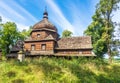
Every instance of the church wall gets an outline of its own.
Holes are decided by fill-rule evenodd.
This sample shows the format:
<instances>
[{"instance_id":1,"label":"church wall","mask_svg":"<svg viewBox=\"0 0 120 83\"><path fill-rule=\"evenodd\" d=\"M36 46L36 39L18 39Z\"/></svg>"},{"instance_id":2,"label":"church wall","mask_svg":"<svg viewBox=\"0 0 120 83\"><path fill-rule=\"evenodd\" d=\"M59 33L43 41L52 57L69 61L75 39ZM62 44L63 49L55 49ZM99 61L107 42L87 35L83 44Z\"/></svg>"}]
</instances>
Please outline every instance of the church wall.
<instances>
[{"instance_id":1,"label":"church wall","mask_svg":"<svg viewBox=\"0 0 120 83\"><path fill-rule=\"evenodd\" d=\"M37 32L32 32L31 38L32 36L33 39L40 40L41 40L45 38L50 35L51 35L55 38L59 37L58 36L57 33L49 31L39 31ZM39 34L40 34L40 37L36 36Z\"/></svg>"},{"instance_id":2,"label":"church wall","mask_svg":"<svg viewBox=\"0 0 120 83\"><path fill-rule=\"evenodd\" d=\"M54 50L54 41L47 41L43 42L32 42L34 43L30 42L25 43L24 48L25 46L25 50L31 51L32 50L31 46L34 45L35 47L35 51L43 51L42 48L42 44L45 44L46 45L45 50L46 51Z\"/></svg>"},{"instance_id":3,"label":"church wall","mask_svg":"<svg viewBox=\"0 0 120 83\"><path fill-rule=\"evenodd\" d=\"M79 54L79 51L77 50L57 50L56 53L61 54Z\"/></svg>"},{"instance_id":4,"label":"church wall","mask_svg":"<svg viewBox=\"0 0 120 83\"><path fill-rule=\"evenodd\" d=\"M58 54L67 54L71 55L80 54L80 55L84 54L82 55L87 54L92 54L92 50L91 49L81 50L80 49L78 50L72 49L74 50L70 49L72 50L67 50L63 49L65 50L56 50L55 52Z\"/></svg>"},{"instance_id":5,"label":"church wall","mask_svg":"<svg viewBox=\"0 0 120 83\"><path fill-rule=\"evenodd\" d=\"M45 31L41 31L37 32L32 32L31 38L32 36L32 38L37 40L38 39L42 40L43 39L47 37L47 35ZM39 33L40 36L39 37L37 36Z\"/></svg>"}]
</instances>

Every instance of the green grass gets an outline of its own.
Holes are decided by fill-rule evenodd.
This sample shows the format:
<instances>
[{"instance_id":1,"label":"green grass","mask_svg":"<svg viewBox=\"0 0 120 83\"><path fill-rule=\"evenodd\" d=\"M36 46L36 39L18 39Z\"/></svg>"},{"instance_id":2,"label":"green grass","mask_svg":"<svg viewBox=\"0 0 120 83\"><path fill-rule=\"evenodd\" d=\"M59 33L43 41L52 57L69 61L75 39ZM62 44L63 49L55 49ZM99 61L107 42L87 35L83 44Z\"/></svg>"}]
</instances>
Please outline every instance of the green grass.
<instances>
[{"instance_id":1,"label":"green grass","mask_svg":"<svg viewBox=\"0 0 120 83\"><path fill-rule=\"evenodd\" d=\"M81 57L79 58L73 58L70 60L62 58L58 58L54 57L50 58L46 57L41 57L39 58L33 58L35 59L26 58L24 62L20 63L20 62L14 59L6 61L1 61L0 64L0 83L120 83L120 63L116 62L118 63L108 64L106 61L98 59L88 58L89 59Z\"/></svg>"}]
</instances>

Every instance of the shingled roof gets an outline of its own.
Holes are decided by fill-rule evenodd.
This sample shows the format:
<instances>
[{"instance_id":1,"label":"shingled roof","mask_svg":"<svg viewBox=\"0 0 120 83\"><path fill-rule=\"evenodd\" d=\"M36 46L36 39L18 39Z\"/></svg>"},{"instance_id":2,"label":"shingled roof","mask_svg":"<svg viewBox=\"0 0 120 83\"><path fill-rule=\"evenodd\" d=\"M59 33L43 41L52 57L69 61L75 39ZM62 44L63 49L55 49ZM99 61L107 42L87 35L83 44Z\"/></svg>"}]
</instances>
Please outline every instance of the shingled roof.
<instances>
[{"instance_id":1,"label":"shingled roof","mask_svg":"<svg viewBox=\"0 0 120 83\"><path fill-rule=\"evenodd\" d=\"M57 32L57 28L48 20L48 14L46 10L45 11L43 14L43 20L42 20L34 25L33 28L32 32L33 31L45 29L48 30L55 32Z\"/></svg>"},{"instance_id":2,"label":"shingled roof","mask_svg":"<svg viewBox=\"0 0 120 83\"><path fill-rule=\"evenodd\" d=\"M44 19L42 20L33 26L33 30L39 29L37 30L41 29L45 29L50 30L57 32L57 28L47 19Z\"/></svg>"},{"instance_id":3,"label":"shingled roof","mask_svg":"<svg viewBox=\"0 0 120 83\"><path fill-rule=\"evenodd\" d=\"M91 38L90 36L83 36L81 37L77 37L63 38L59 39L57 43L59 45L55 48L58 49L92 49Z\"/></svg>"},{"instance_id":4,"label":"shingled roof","mask_svg":"<svg viewBox=\"0 0 120 83\"><path fill-rule=\"evenodd\" d=\"M19 46L16 45L14 46L10 49L11 52L18 51L22 50L23 49Z\"/></svg>"}]
</instances>

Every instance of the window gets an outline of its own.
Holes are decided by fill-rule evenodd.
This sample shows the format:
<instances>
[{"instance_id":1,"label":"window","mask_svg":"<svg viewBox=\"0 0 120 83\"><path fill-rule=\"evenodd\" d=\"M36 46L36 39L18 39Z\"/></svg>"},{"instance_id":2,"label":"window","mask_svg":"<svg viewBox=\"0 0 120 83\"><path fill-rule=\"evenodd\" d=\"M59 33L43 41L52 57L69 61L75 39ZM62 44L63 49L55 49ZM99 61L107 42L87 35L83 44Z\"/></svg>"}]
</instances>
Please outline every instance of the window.
<instances>
[{"instance_id":1,"label":"window","mask_svg":"<svg viewBox=\"0 0 120 83\"><path fill-rule=\"evenodd\" d=\"M40 34L37 34L37 37L40 37Z\"/></svg>"},{"instance_id":2,"label":"window","mask_svg":"<svg viewBox=\"0 0 120 83\"><path fill-rule=\"evenodd\" d=\"M42 50L46 50L46 44L42 44L41 47Z\"/></svg>"},{"instance_id":3,"label":"window","mask_svg":"<svg viewBox=\"0 0 120 83\"><path fill-rule=\"evenodd\" d=\"M31 50L35 50L35 45L31 45Z\"/></svg>"}]
</instances>

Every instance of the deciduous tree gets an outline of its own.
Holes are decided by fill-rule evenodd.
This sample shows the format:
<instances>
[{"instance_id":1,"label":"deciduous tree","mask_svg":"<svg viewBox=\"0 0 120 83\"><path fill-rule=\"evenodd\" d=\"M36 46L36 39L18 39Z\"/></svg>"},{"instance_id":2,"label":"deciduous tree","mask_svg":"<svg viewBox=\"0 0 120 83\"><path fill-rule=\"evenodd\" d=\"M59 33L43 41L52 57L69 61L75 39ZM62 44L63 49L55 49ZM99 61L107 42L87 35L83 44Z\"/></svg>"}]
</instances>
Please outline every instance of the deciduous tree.
<instances>
[{"instance_id":1,"label":"deciduous tree","mask_svg":"<svg viewBox=\"0 0 120 83\"><path fill-rule=\"evenodd\" d=\"M71 37L73 33L72 32L68 30L64 30L62 33L62 38L64 38Z\"/></svg>"},{"instance_id":2,"label":"deciduous tree","mask_svg":"<svg viewBox=\"0 0 120 83\"><path fill-rule=\"evenodd\" d=\"M114 31L115 25L113 21L112 20L113 11L114 13L118 8L118 4L120 1L120 0L100 0L98 4L97 5L95 14L92 19L93 19L93 22L89 25L87 29L84 33L87 35L91 35L92 37L93 45L95 54L101 56L102 56L106 53L107 53L109 57L109 60L111 63L112 59L112 51L114 50L111 46L113 45L114 41Z\"/></svg>"},{"instance_id":3,"label":"deciduous tree","mask_svg":"<svg viewBox=\"0 0 120 83\"><path fill-rule=\"evenodd\" d=\"M16 24L12 22L6 22L5 24L1 24L0 33L0 49L2 49L2 55L5 55L10 52L10 47L12 47L16 42L19 38L19 32L18 32Z\"/></svg>"},{"instance_id":4,"label":"deciduous tree","mask_svg":"<svg viewBox=\"0 0 120 83\"><path fill-rule=\"evenodd\" d=\"M20 33L21 40L24 40L29 37L32 30L32 26L29 27L31 28L27 29L29 30L23 29Z\"/></svg>"}]
</instances>

